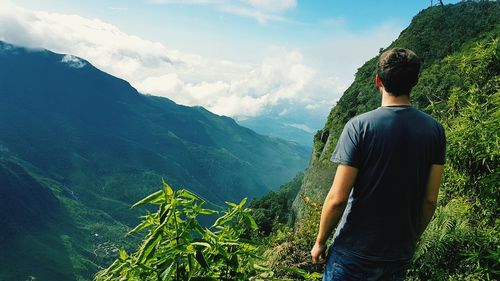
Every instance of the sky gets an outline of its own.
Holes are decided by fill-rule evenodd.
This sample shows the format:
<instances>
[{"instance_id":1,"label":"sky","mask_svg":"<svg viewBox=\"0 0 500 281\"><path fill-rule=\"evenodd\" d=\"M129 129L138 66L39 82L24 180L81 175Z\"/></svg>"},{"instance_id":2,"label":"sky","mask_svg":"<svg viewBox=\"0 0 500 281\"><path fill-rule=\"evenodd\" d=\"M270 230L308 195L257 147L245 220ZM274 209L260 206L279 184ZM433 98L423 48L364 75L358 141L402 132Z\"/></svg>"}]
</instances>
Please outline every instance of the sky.
<instances>
[{"instance_id":1,"label":"sky","mask_svg":"<svg viewBox=\"0 0 500 281\"><path fill-rule=\"evenodd\" d=\"M429 7L430 1L411 0L407 1L391 0L368 1L310 0L93 0L79 1L57 0L0 0L0 40L29 47L46 48L59 53L67 53L83 58L103 70L128 81L142 93L167 97L183 105L201 105L215 113L239 119L254 118L265 115L286 116L292 114L318 121L303 125L319 129L331 108L353 80L357 68L392 42L420 10Z\"/></svg>"}]
</instances>

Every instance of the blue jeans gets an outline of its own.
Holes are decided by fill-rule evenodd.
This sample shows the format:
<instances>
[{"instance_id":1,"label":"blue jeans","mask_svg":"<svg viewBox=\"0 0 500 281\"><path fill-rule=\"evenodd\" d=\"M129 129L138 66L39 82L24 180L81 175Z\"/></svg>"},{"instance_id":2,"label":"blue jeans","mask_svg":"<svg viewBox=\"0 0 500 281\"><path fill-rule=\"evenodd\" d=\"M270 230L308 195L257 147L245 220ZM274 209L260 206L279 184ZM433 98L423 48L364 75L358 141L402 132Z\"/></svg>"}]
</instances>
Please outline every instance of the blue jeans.
<instances>
[{"instance_id":1,"label":"blue jeans","mask_svg":"<svg viewBox=\"0 0 500 281\"><path fill-rule=\"evenodd\" d=\"M371 261L350 256L337 251L331 247L327 260L325 270L323 277L323 281L402 281L405 279L406 273L410 263L406 261L389 262L385 261Z\"/></svg>"}]
</instances>

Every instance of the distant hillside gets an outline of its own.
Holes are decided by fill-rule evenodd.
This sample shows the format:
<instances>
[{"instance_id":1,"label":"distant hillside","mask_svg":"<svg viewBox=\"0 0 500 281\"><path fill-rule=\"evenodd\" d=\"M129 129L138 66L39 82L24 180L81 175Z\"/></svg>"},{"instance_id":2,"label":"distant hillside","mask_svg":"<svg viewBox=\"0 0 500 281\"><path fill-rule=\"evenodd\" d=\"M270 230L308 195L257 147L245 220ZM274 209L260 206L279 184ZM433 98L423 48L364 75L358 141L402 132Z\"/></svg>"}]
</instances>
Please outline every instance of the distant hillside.
<instances>
[{"instance_id":1,"label":"distant hillside","mask_svg":"<svg viewBox=\"0 0 500 281\"><path fill-rule=\"evenodd\" d=\"M261 134L273 137L285 139L299 144L308 147L312 147L312 138L315 132L306 127L306 125L288 122L275 117L270 116L268 117L259 117L238 121L240 125L250 128Z\"/></svg>"},{"instance_id":2,"label":"distant hillside","mask_svg":"<svg viewBox=\"0 0 500 281\"><path fill-rule=\"evenodd\" d=\"M0 233L20 233L9 241L10 245L19 245L10 252L1 252L0 280L20 280L14 275L17 263L27 254L35 260L45 260L25 273L43 280L63 280L56 275L66 273L64 280L80 277L87 280L102 261L115 253L108 251L113 248L109 241L119 241L128 227L137 221L138 212L129 210L131 203L159 188L162 177L174 187L190 189L209 201L212 206L222 205L224 201L239 201L244 197L258 197L280 186L306 167L310 149L297 144L261 135L238 125L233 119L213 114L203 108L182 106L164 98L142 95L124 81L99 70L83 59L39 49L27 49L0 41L0 157L7 159L0 167L3 172L1 182L2 200L9 200L0 206L10 211L0 214ZM57 265L64 253L71 255L64 260L73 267ZM31 242L24 245L19 244L26 235L30 235ZM48 231L36 230L46 224ZM46 251L54 241L53 251ZM54 216L59 216L54 225ZM48 267L61 270L52 271Z\"/></svg>"}]
</instances>

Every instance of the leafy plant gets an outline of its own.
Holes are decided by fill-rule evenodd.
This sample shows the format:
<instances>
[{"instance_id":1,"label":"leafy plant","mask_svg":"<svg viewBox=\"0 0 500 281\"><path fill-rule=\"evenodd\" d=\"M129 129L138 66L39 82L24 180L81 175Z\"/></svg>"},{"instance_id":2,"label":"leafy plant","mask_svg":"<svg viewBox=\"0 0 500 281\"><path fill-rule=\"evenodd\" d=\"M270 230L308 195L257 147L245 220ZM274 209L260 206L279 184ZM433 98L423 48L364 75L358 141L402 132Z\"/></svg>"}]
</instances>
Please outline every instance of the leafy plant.
<instances>
[{"instance_id":1,"label":"leafy plant","mask_svg":"<svg viewBox=\"0 0 500 281\"><path fill-rule=\"evenodd\" d=\"M321 204L314 202L307 197L301 197L305 204L304 217L297 221L293 229L287 226L283 225L272 233L269 239L269 243L268 248L264 255L266 258L270 267L276 275L282 279L291 278L294 280L320 280L322 276L322 267L311 263L310 250L315 240L317 230L319 226L319 220L321 212Z\"/></svg>"},{"instance_id":2,"label":"leafy plant","mask_svg":"<svg viewBox=\"0 0 500 281\"><path fill-rule=\"evenodd\" d=\"M205 201L196 195L184 189L174 191L167 183L163 181L163 189L148 196L136 203L133 207L142 206L148 204L156 205L159 209L154 213L149 213L142 217L142 222L128 233L132 234L148 230L147 234L139 248L131 254L122 249L119 252L119 258L107 268L99 272L95 277L95 281L116 280L249 280L265 273L266 269L258 264L260 258L256 255L257 245L249 239L249 233L256 230L257 226L251 215L251 209L245 208L246 198L238 204L227 202L229 209L223 212L208 229L199 223L199 216L207 216L212 218L220 212L204 208Z\"/></svg>"}]
</instances>

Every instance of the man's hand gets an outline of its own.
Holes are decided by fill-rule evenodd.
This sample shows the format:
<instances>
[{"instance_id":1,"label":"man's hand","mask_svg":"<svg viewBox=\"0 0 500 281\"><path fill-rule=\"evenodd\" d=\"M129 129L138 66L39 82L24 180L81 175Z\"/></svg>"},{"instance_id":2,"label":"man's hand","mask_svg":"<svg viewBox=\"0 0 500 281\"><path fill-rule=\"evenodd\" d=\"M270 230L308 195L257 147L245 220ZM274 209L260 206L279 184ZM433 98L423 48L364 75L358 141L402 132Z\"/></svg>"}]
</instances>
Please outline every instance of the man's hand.
<instances>
[{"instance_id":1,"label":"man's hand","mask_svg":"<svg viewBox=\"0 0 500 281\"><path fill-rule=\"evenodd\" d=\"M311 255L313 263L318 264L324 264L326 261L326 244L322 244L316 243L315 244L311 251Z\"/></svg>"}]
</instances>

